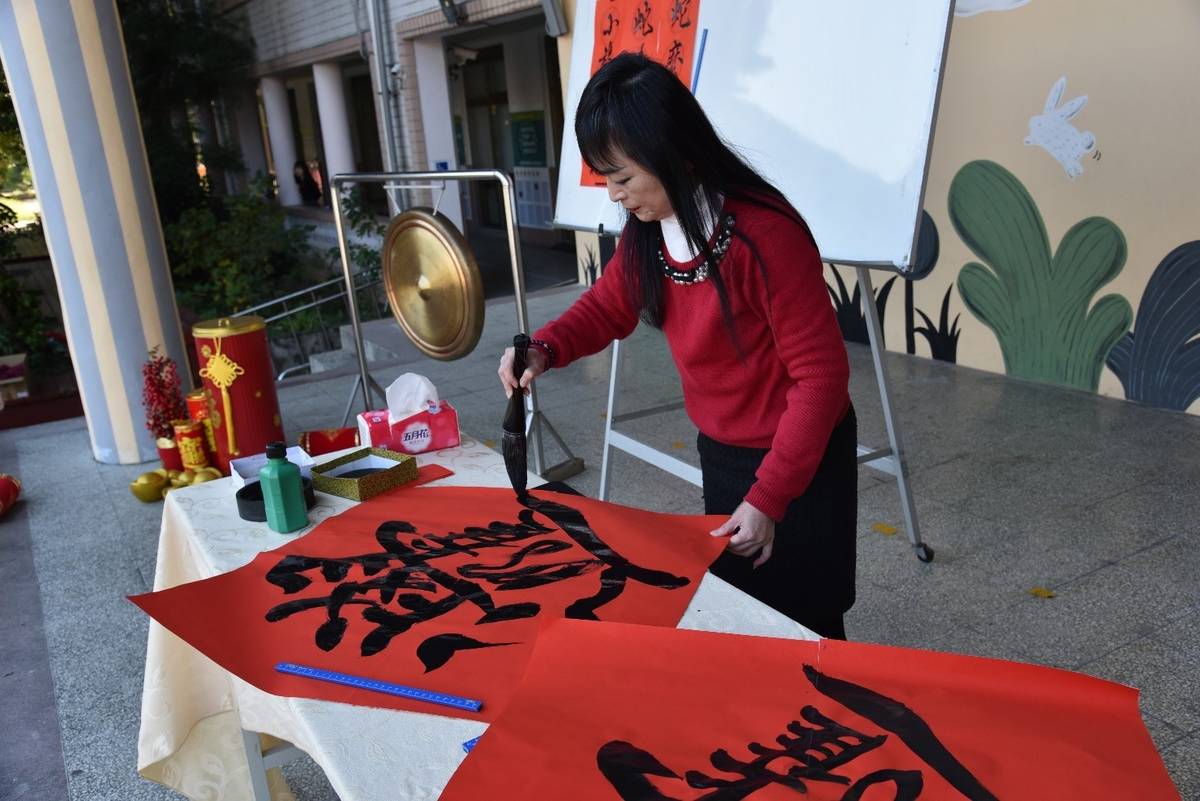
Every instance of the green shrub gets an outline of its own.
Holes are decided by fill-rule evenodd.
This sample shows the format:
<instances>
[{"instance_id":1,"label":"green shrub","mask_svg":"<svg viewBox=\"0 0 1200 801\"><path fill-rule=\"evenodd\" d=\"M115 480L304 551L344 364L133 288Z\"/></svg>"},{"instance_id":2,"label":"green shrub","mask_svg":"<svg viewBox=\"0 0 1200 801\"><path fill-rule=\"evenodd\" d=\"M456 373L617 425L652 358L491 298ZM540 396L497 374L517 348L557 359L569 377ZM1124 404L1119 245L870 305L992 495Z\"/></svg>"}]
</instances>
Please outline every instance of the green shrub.
<instances>
[{"instance_id":1,"label":"green shrub","mask_svg":"<svg viewBox=\"0 0 1200 801\"><path fill-rule=\"evenodd\" d=\"M305 283L304 271L312 257L308 242L311 226L287 227L284 209L267 199L260 184L246 193L226 196L217 207L202 206L185 211L177 224L167 226L166 235L179 303L203 318L219 317L278 296Z\"/></svg>"}]
</instances>

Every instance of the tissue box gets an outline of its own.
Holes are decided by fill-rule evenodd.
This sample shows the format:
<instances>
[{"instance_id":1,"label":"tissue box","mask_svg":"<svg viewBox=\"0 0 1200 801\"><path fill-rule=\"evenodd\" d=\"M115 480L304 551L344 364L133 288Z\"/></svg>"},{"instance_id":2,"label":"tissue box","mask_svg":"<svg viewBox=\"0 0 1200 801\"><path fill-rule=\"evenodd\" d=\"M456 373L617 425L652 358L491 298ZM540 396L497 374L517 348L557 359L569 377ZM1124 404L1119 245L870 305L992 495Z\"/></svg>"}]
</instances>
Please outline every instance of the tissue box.
<instances>
[{"instance_id":1,"label":"tissue box","mask_svg":"<svg viewBox=\"0 0 1200 801\"><path fill-rule=\"evenodd\" d=\"M237 458L230 461L230 472L234 489L239 489L249 484L258 482L260 469L267 464L267 459L264 452L253 456ZM312 469L314 462L310 455L298 446L292 446L287 448L286 454L287 460L298 466L303 477L312 478Z\"/></svg>"},{"instance_id":2,"label":"tissue box","mask_svg":"<svg viewBox=\"0 0 1200 801\"><path fill-rule=\"evenodd\" d=\"M391 420L387 410L359 413L358 420L360 438L363 445L388 448L397 452L415 454L458 446L461 442L457 412L448 401L442 400L435 403L429 403L428 408L395 421Z\"/></svg>"},{"instance_id":3,"label":"tissue box","mask_svg":"<svg viewBox=\"0 0 1200 801\"><path fill-rule=\"evenodd\" d=\"M416 479L418 472L416 460L410 456L381 448L362 448L312 468L313 487L320 491L357 501L362 501ZM345 475L365 470L375 470L360 476Z\"/></svg>"}]
</instances>

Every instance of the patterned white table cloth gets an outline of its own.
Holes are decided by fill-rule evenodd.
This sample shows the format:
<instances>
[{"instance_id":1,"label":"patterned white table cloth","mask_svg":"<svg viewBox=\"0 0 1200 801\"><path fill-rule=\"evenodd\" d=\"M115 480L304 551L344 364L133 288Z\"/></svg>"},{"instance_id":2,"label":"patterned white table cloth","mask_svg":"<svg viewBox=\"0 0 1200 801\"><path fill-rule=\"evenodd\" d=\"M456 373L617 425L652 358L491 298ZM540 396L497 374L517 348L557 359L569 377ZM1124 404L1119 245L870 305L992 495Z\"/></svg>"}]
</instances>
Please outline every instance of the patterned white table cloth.
<instances>
[{"instance_id":1,"label":"patterned white table cloth","mask_svg":"<svg viewBox=\"0 0 1200 801\"><path fill-rule=\"evenodd\" d=\"M486 725L476 721L267 694L238 679L152 620L147 647L138 760L139 773L196 801L253 801L250 773L241 730L264 733L293 743L317 761L342 801L420 801L436 799L465 755L461 743L484 732ZM231 478L174 491L165 501L155 577L156 591L224 573L249 563L255 556L308 532L311 527L353 506L355 502L318 492L309 527L285 536L271 531L265 523L250 523L238 517ZM815 634L710 574L706 574L679 626L685 628L816 640ZM510 486L500 455L465 435L461 447L418 456L419 464L438 463L455 472L435 486ZM277 769L268 772L272 801L295 801ZM318 463L338 456L341 452L317 458ZM530 487L542 483L531 474Z\"/></svg>"}]
</instances>

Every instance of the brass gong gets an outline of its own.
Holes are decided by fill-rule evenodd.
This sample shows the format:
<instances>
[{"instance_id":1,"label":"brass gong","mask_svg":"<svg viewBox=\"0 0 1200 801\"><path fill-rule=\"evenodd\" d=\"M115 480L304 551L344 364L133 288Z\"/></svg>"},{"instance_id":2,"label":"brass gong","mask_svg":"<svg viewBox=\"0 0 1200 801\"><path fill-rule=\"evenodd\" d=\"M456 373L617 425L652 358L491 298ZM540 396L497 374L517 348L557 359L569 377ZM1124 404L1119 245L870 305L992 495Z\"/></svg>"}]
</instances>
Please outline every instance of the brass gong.
<instances>
[{"instance_id":1,"label":"brass gong","mask_svg":"<svg viewBox=\"0 0 1200 801\"><path fill-rule=\"evenodd\" d=\"M463 236L446 216L427 208L414 208L394 218L385 233L382 254L383 279L390 307L399 325L420 351L444 362L468 355L478 343L484 323L484 296L481 275L470 247Z\"/></svg>"}]
</instances>

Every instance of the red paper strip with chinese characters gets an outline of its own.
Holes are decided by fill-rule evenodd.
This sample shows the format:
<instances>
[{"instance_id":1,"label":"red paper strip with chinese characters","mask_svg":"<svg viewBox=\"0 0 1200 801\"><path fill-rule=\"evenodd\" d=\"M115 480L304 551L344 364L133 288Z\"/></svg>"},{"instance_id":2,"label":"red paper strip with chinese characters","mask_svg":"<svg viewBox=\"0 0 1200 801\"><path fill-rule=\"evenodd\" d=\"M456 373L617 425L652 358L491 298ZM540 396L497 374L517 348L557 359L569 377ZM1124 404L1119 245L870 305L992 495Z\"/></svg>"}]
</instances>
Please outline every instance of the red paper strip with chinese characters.
<instances>
[{"instance_id":1,"label":"red paper strip with chinese characters","mask_svg":"<svg viewBox=\"0 0 1200 801\"><path fill-rule=\"evenodd\" d=\"M560 619L543 629L519 690L467 757L441 797L443 801L566 799L574 801L978 801L1137 799L1164 801L1179 798L1139 716L1136 690L1069 672L995 660L828 640L808 642Z\"/></svg>"},{"instance_id":2,"label":"red paper strip with chinese characters","mask_svg":"<svg viewBox=\"0 0 1200 801\"><path fill-rule=\"evenodd\" d=\"M691 83L700 0L597 0L595 4L594 39L590 75L624 51L640 53L665 65L688 87ZM583 162L580 185L604 187L606 179Z\"/></svg>"},{"instance_id":3,"label":"red paper strip with chinese characters","mask_svg":"<svg viewBox=\"0 0 1200 801\"><path fill-rule=\"evenodd\" d=\"M488 488L399 489L358 505L316 527L313 531L229 574L131 598L154 619L225 668L266 692L491 720L518 683L538 628L547 619L564 616L674 626L686 610L704 572L727 542L709 535L721 518L659 514L553 492L533 491L519 501L511 490ZM481 713L465 712L275 672L278 662L290 662L484 701Z\"/></svg>"}]
</instances>

